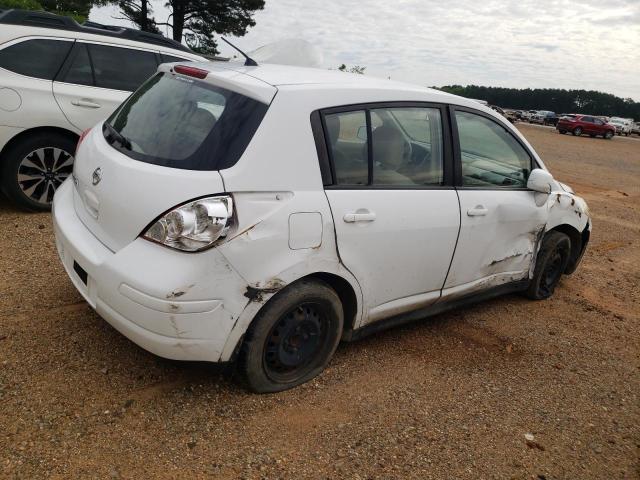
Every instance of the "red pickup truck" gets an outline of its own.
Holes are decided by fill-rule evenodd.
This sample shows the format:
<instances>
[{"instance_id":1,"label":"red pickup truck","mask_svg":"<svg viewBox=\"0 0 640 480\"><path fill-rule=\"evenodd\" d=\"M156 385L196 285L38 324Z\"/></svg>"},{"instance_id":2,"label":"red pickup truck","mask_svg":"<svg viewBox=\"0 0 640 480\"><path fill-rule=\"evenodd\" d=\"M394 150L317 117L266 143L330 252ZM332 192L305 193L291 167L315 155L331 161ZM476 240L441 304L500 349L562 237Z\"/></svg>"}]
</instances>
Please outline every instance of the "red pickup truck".
<instances>
[{"instance_id":1,"label":"red pickup truck","mask_svg":"<svg viewBox=\"0 0 640 480\"><path fill-rule=\"evenodd\" d=\"M611 139L615 134L615 127L596 117L585 115L567 115L560 118L555 128L562 134L569 132L576 136L580 136L583 134L588 134L592 137L595 137L599 135L606 139Z\"/></svg>"}]
</instances>

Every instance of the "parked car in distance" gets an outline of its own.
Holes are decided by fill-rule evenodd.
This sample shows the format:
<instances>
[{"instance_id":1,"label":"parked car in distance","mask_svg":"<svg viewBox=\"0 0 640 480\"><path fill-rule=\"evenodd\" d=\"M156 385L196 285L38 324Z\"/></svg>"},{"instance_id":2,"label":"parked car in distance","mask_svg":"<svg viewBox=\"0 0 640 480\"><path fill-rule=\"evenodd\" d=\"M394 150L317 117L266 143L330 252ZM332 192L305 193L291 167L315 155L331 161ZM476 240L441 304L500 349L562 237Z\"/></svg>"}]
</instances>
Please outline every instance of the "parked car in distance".
<instances>
[{"instance_id":1,"label":"parked car in distance","mask_svg":"<svg viewBox=\"0 0 640 480\"><path fill-rule=\"evenodd\" d=\"M617 117L611 117L609 120L609 124L614 125L616 132L616 134L621 135L629 136L632 132L634 123L632 119L628 119Z\"/></svg>"},{"instance_id":2,"label":"parked car in distance","mask_svg":"<svg viewBox=\"0 0 640 480\"><path fill-rule=\"evenodd\" d=\"M638 135L640 135L640 122L635 122L632 131L632 133L634 133Z\"/></svg>"},{"instance_id":3,"label":"parked car in distance","mask_svg":"<svg viewBox=\"0 0 640 480\"><path fill-rule=\"evenodd\" d=\"M318 375L328 364L340 340L352 340L395 323L420 318L479 299L519 290L535 300L551 296L561 276L575 271L590 237L591 220L586 202L553 178L527 140L499 114L477 102L426 88L340 72L282 66L202 63L184 64L165 64L107 119L86 132L79 141L73 178L64 182L54 197L53 218L57 249L69 278L88 303L121 333L152 353L173 359L224 362L236 360L249 387L256 392L272 392L294 387Z\"/></svg>"},{"instance_id":4,"label":"parked car in distance","mask_svg":"<svg viewBox=\"0 0 640 480\"><path fill-rule=\"evenodd\" d=\"M554 112L541 110L539 111L531 117L530 122L543 125L551 125L555 126L558 121L558 116Z\"/></svg>"},{"instance_id":5,"label":"parked car in distance","mask_svg":"<svg viewBox=\"0 0 640 480\"><path fill-rule=\"evenodd\" d=\"M527 111L523 111L522 114L522 120L524 121L531 122L532 117L537 114L537 110L529 110Z\"/></svg>"},{"instance_id":6,"label":"parked car in distance","mask_svg":"<svg viewBox=\"0 0 640 480\"><path fill-rule=\"evenodd\" d=\"M592 137L601 136L607 139L611 139L615 134L615 127L593 116L585 115L574 115L570 116L564 116L560 118L555 128L562 134L569 132L576 136L580 136L583 134L587 134Z\"/></svg>"},{"instance_id":7,"label":"parked car in distance","mask_svg":"<svg viewBox=\"0 0 640 480\"><path fill-rule=\"evenodd\" d=\"M82 131L110 115L115 108L156 71L158 65L165 62L204 60L180 44L162 36L125 28L108 26L92 23L87 26L80 25L70 18L43 12L18 10L0 11L0 84L3 88L0 98L0 186L8 198L26 210L49 210L56 189L72 172L76 144Z\"/></svg>"}]
</instances>

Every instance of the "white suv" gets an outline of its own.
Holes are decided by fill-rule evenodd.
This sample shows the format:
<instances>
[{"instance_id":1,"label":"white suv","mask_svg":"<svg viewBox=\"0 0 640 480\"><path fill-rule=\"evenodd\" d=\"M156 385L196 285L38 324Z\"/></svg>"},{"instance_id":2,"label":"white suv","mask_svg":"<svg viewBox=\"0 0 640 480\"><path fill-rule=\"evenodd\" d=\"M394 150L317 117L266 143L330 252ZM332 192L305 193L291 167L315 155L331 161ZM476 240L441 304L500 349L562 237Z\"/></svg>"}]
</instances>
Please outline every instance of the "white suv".
<instances>
[{"instance_id":1,"label":"white suv","mask_svg":"<svg viewBox=\"0 0 640 480\"><path fill-rule=\"evenodd\" d=\"M2 189L11 200L25 209L49 209L55 190L71 172L76 144L81 132L109 116L115 108L155 72L160 63L177 61L204 60L178 43L161 36L124 28L97 25L81 26L71 19L42 12L7 10L0 13L0 180Z\"/></svg>"},{"instance_id":2,"label":"white suv","mask_svg":"<svg viewBox=\"0 0 640 480\"><path fill-rule=\"evenodd\" d=\"M519 290L536 299L550 297L561 276L575 271L589 239L591 223L587 205L566 186L555 181L525 138L500 115L476 102L434 90L339 72L268 65L198 63L189 65L165 64L106 121L95 126L79 143L73 177L62 184L54 198L53 215L58 253L72 282L94 309L124 335L154 354L174 359L224 362L237 359L250 388L259 392L280 391L311 379L325 368L340 340L351 340L393 323L420 318L473 301Z\"/></svg>"},{"instance_id":3,"label":"white suv","mask_svg":"<svg viewBox=\"0 0 640 480\"><path fill-rule=\"evenodd\" d=\"M614 126L616 130L616 134L619 135L625 134L624 135L628 136L632 133L634 125L633 119L629 119L617 117L611 117L608 122L610 124Z\"/></svg>"}]
</instances>

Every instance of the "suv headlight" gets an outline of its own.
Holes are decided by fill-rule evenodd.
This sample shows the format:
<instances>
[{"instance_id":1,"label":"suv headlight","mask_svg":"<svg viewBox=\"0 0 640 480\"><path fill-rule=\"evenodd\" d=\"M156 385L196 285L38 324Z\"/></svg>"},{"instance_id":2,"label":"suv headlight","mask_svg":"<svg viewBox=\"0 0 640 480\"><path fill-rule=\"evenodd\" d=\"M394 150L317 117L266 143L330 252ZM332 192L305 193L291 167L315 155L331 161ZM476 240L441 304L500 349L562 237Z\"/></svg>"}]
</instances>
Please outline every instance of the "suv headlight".
<instances>
[{"instance_id":1,"label":"suv headlight","mask_svg":"<svg viewBox=\"0 0 640 480\"><path fill-rule=\"evenodd\" d=\"M233 204L231 196L212 196L193 201L175 208L157 219L141 236L146 239L182 251L194 252L213 247L219 240L225 237L232 223L233 209Z\"/></svg>"}]
</instances>

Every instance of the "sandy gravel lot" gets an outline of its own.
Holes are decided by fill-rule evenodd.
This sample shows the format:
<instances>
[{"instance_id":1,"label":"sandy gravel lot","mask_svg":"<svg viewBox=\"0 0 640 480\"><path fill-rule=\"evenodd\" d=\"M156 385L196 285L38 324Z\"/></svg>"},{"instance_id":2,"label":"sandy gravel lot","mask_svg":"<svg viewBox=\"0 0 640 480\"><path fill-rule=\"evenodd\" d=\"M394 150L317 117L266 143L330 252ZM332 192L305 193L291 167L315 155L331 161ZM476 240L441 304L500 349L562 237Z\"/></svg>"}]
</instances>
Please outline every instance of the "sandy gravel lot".
<instances>
[{"instance_id":1,"label":"sandy gravel lot","mask_svg":"<svg viewBox=\"0 0 640 480\"><path fill-rule=\"evenodd\" d=\"M595 217L591 244L582 265L573 276L565 278L551 301L535 302L512 295L340 346L331 367L317 380L293 391L267 396L250 395L235 384L232 373L213 366L166 361L147 353L114 331L81 300L57 261L49 214L25 214L0 201L0 478L214 478L637 479L640 473L640 140L619 138L609 141L560 135L548 128L520 127L556 175L586 198Z\"/></svg>"}]
</instances>

